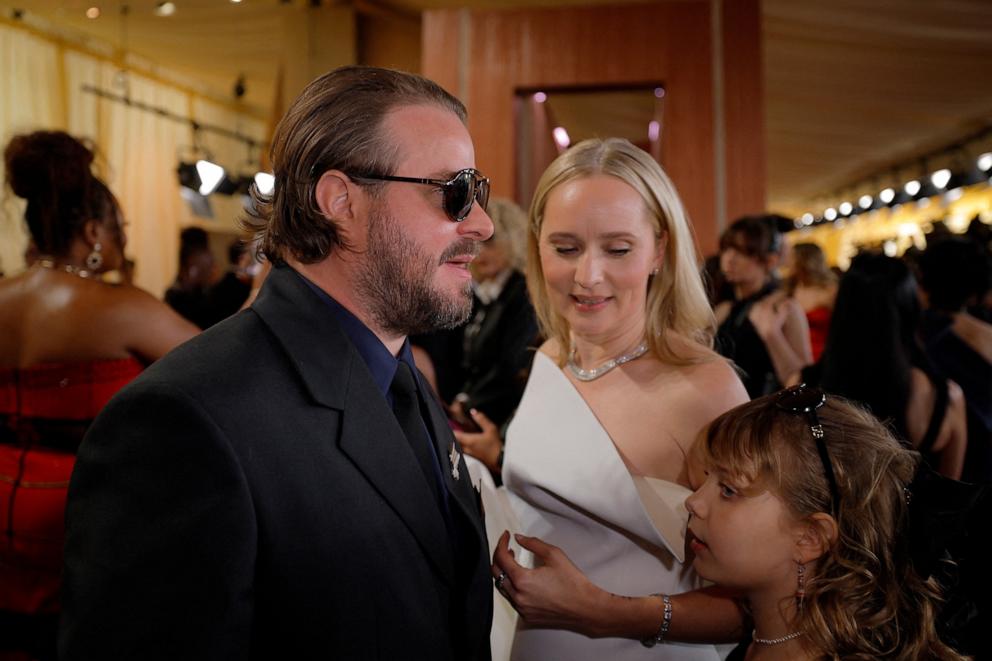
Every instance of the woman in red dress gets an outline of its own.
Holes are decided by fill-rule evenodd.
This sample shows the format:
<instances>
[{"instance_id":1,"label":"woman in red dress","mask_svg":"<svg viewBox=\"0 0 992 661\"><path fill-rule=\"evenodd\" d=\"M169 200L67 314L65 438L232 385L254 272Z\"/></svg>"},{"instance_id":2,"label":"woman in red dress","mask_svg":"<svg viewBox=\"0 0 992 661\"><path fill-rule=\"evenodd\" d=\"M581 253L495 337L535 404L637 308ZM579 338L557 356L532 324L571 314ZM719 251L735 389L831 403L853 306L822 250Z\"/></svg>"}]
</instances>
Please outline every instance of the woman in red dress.
<instances>
[{"instance_id":1,"label":"woman in red dress","mask_svg":"<svg viewBox=\"0 0 992 661\"><path fill-rule=\"evenodd\" d=\"M4 151L6 179L14 193L26 200L25 219L38 257L23 274L0 280L0 658L54 658L62 557L65 496L77 448L90 422L112 395L149 364L198 331L152 295L128 284L112 285L103 281L102 274L123 267L125 238L119 204L105 184L91 172L93 150L63 132L37 132L13 138Z\"/></svg>"}]
</instances>

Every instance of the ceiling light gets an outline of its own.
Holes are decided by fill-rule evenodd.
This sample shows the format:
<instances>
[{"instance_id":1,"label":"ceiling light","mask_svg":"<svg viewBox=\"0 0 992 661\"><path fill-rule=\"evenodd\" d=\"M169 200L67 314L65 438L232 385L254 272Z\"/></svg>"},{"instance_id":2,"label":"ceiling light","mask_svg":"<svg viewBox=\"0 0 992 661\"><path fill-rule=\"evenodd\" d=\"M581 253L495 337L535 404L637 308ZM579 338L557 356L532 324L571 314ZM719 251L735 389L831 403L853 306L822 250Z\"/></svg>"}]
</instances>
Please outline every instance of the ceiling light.
<instances>
[{"instance_id":1,"label":"ceiling light","mask_svg":"<svg viewBox=\"0 0 992 661\"><path fill-rule=\"evenodd\" d=\"M265 172L258 172L254 177L254 181L258 192L262 195L268 196L273 192L275 181L273 175Z\"/></svg>"},{"instance_id":2,"label":"ceiling light","mask_svg":"<svg viewBox=\"0 0 992 661\"><path fill-rule=\"evenodd\" d=\"M225 175L225 171L223 167L212 162L201 159L196 162L196 169L201 181L199 192L202 195L208 195L214 191L221 182Z\"/></svg>"},{"instance_id":3,"label":"ceiling light","mask_svg":"<svg viewBox=\"0 0 992 661\"><path fill-rule=\"evenodd\" d=\"M944 189L951 178L951 170L944 168L933 173L930 178L931 183L938 189Z\"/></svg>"},{"instance_id":4,"label":"ceiling light","mask_svg":"<svg viewBox=\"0 0 992 661\"><path fill-rule=\"evenodd\" d=\"M865 194L860 197L858 203L859 207L864 210L870 209L874 201L871 195Z\"/></svg>"},{"instance_id":5,"label":"ceiling light","mask_svg":"<svg viewBox=\"0 0 992 661\"><path fill-rule=\"evenodd\" d=\"M547 95L543 92L538 92L533 95L533 100L538 103L544 103L547 99Z\"/></svg>"},{"instance_id":6,"label":"ceiling light","mask_svg":"<svg viewBox=\"0 0 992 661\"><path fill-rule=\"evenodd\" d=\"M919 181L915 180L910 181L905 183L903 189L907 195L911 196L915 196L919 193L921 189L921 185Z\"/></svg>"},{"instance_id":7,"label":"ceiling light","mask_svg":"<svg viewBox=\"0 0 992 661\"><path fill-rule=\"evenodd\" d=\"M839 205L839 211L842 216L848 216L852 214L853 208L852 204L848 202L844 202Z\"/></svg>"},{"instance_id":8,"label":"ceiling light","mask_svg":"<svg viewBox=\"0 0 992 661\"><path fill-rule=\"evenodd\" d=\"M895 191L891 188L886 188L879 193L879 199L886 204L892 203L895 197Z\"/></svg>"},{"instance_id":9,"label":"ceiling light","mask_svg":"<svg viewBox=\"0 0 992 661\"><path fill-rule=\"evenodd\" d=\"M176 5L172 2L167 1L165 2L159 2L154 10L154 14L161 17L165 17L173 15L176 10Z\"/></svg>"},{"instance_id":10,"label":"ceiling light","mask_svg":"<svg viewBox=\"0 0 992 661\"><path fill-rule=\"evenodd\" d=\"M239 4L243 1L241 0L231 0L229 1L233 4Z\"/></svg>"},{"instance_id":11,"label":"ceiling light","mask_svg":"<svg viewBox=\"0 0 992 661\"><path fill-rule=\"evenodd\" d=\"M100 17L101 11L98 7L94 6L88 8L85 13L86 17L90 19L95 19Z\"/></svg>"},{"instance_id":12,"label":"ceiling light","mask_svg":"<svg viewBox=\"0 0 992 661\"><path fill-rule=\"evenodd\" d=\"M832 208L827 208L824 212L823 216L826 220L831 221L835 220L837 217L837 210L831 207Z\"/></svg>"},{"instance_id":13,"label":"ceiling light","mask_svg":"<svg viewBox=\"0 0 992 661\"><path fill-rule=\"evenodd\" d=\"M570 144L570 138L565 128L559 126L554 128L552 133L556 144L562 149L567 148Z\"/></svg>"},{"instance_id":14,"label":"ceiling light","mask_svg":"<svg viewBox=\"0 0 992 661\"><path fill-rule=\"evenodd\" d=\"M802 223L807 226L812 225L815 219L812 213L806 212L801 218Z\"/></svg>"},{"instance_id":15,"label":"ceiling light","mask_svg":"<svg viewBox=\"0 0 992 661\"><path fill-rule=\"evenodd\" d=\"M992 169L992 152L984 153L979 156L977 160L977 164L979 169L986 172Z\"/></svg>"},{"instance_id":16,"label":"ceiling light","mask_svg":"<svg viewBox=\"0 0 992 661\"><path fill-rule=\"evenodd\" d=\"M664 97L665 96L665 92L664 88L660 87L654 89L654 96L660 99Z\"/></svg>"}]
</instances>

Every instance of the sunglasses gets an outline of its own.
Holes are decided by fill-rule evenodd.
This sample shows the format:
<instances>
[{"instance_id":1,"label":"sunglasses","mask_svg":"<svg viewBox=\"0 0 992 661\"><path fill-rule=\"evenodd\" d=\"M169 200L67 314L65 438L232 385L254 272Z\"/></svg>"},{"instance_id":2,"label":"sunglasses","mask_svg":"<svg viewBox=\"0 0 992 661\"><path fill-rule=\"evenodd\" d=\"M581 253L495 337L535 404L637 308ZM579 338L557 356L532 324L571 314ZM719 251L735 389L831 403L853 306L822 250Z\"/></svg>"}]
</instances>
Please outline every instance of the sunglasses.
<instances>
[{"instance_id":1,"label":"sunglasses","mask_svg":"<svg viewBox=\"0 0 992 661\"><path fill-rule=\"evenodd\" d=\"M475 169L469 168L457 171L450 180L393 176L387 175L358 175L351 178L358 180L375 180L408 183L437 186L442 190L444 210L449 219L455 222L462 222L470 213L473 203L477 202L484 211L487 209L490 191L490 180Z\"/></svg>"},{"instance_id":2,"label":"sunglasses","mask_svg":"<svg viewBox=\"0 0 992 661\"><path fill-rule=\"evenodd\" d=\"M815 442L831 494L833 508L832 513L836 516L839 512L840 499L839 492L833 468L824 439L824 430L818 419L816 412L826 401L826 394L818 388L809 387L804 384L799 385L783 390L776 395L775 402L778 408L792 413L807 415L810 430Z\"/></svg>"}]
</instances>

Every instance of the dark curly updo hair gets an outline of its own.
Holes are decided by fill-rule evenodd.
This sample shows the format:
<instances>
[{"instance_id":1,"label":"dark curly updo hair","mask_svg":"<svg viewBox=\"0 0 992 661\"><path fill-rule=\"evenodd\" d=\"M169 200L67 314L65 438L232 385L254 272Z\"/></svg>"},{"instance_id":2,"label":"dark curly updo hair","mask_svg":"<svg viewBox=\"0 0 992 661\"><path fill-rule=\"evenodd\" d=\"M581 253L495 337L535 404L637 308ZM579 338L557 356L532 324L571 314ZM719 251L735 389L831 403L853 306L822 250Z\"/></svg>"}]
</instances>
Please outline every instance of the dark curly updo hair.
<instances>
[{"instance_id":1,"label":"dark curly updo hair","mask_svg":"<svg viewBox=\"0 0 992 661\"><path fill-rule=\"evenodd\" d=\"M72 242L80 233L86 221L107 219L117 213L117 202L110 190L90 169L96 155L90 146L62 131L39 131L15 136L3 151L7 182L15 194L27 201L25 217L29 231L40 253L57 256L66 254Z\"/></svg>"}]
</instances>

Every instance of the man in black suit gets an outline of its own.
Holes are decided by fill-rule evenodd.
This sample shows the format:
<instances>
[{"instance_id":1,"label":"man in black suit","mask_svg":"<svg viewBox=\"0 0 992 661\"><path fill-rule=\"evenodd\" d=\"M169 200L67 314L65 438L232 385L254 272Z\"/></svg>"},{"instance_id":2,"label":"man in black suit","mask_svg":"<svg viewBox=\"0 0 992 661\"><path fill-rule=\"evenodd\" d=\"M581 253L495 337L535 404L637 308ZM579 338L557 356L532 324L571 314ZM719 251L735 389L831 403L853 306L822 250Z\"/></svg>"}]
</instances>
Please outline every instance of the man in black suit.
<instances>
[{"instance_id":1,"label":"man in black suit","mask_svg":"<svg viewBox=\"0 0 992 661\"><path fill-rule=\"evenodd\" d=\"M62 659L488 659L492 607L488 552L478 501L442 411L414 368L406 335L463 322L470 311L469 262L494 229L487 215L488 181L477 172L463 105L435 84L418 76L368 67L345 67L320 77L306 88L279 124L270 150L276 182L272 199L257 197L252 225L274 267L252 307L217 325L156 363L116 397L96 420L81 447L69 494L63 615L59 644Z\"/></svg>"}]
</instances>

